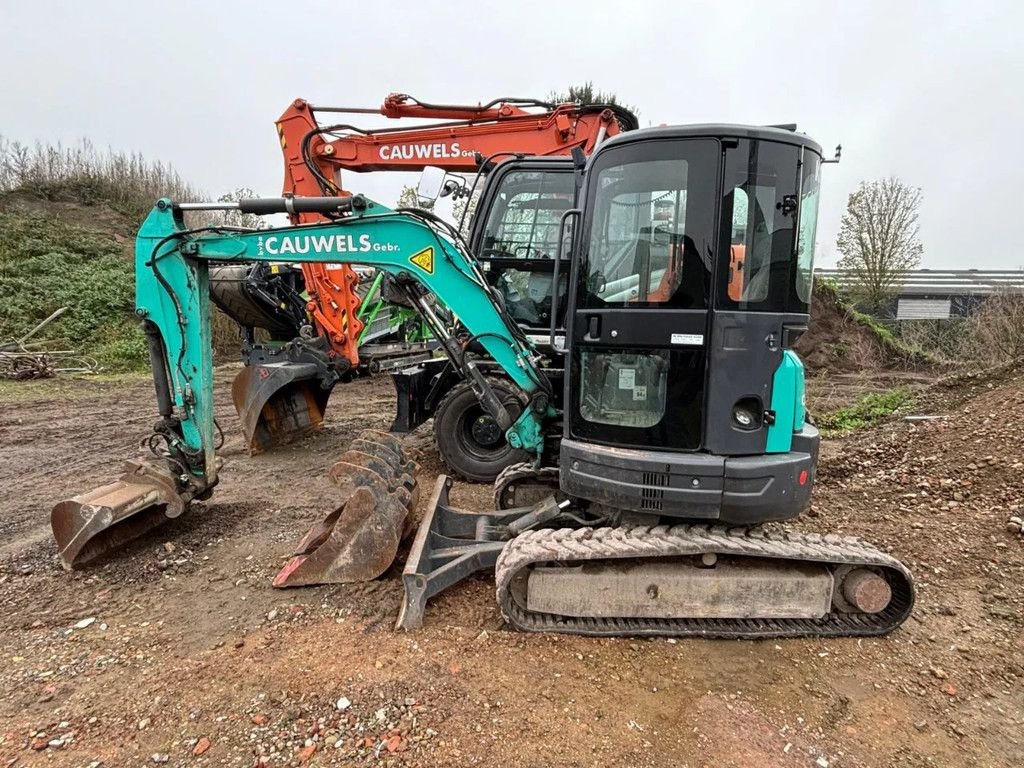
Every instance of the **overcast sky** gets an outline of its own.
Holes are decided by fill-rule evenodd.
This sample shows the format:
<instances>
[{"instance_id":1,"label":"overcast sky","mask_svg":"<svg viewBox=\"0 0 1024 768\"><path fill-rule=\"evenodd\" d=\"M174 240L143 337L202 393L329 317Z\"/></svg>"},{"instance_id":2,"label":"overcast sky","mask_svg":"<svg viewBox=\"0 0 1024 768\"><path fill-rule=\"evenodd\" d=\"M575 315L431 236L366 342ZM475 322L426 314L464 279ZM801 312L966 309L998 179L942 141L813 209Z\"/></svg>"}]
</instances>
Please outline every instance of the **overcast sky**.
<instances>
[{"instance_id":1,"label":"overcast sky","mask_svg":"<svg viewBox=\"0 0 1024 768\"><path fill-rule=\"evenodd\" d=\"M825 167L818 265L835 264L835 237L847 197L860 181L894 175L924 190L921 224L926 268L1024 268L1016 227L1024 172L1024 2L953 1L801 2L657 2L594 0L585 2L449 0L442 3L340 2L63 2L2 0L3 43L0 52L0 134L18 141L91 141L168 162L192 183L215 194L245 185L263 194L279 194L283 167L273 121L296 96L321 104L378 106L389 91L407 92L427 101L476 103L500 96L545 97L552 90L589 80L638 109L642 125L699 122L795 123L829 150L843 143L843 163ZM347 186L392 205L407 175L377 174L348 177ZM384 120L369 116L362 122L371 127Z\"/></svg>"}]
</instances>

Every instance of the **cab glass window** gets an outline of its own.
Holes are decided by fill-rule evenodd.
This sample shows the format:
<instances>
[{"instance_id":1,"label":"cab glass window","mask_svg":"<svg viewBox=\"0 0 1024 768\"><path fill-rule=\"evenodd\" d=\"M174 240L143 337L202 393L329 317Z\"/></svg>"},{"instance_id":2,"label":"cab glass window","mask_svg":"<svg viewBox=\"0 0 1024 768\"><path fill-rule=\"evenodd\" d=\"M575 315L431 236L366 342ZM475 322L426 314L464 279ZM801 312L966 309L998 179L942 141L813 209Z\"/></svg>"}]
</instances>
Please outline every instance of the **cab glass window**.
<instances>
[{"instance_id":1,"label":"cab glass window","mask_svg":"<svg viewBox=\"0 0 1024 768\"><path fill-rule=\"evenodd\" d=\"M816 238L820 184L820 159L813 152L805 151L802 176L801 197L799 222L797 271L795 285L796 303L810 304L811 296Z\"/></svg>"},{"instance_id":2,"label":"cab glass window","mask_svg":"<svg viewBox=\"0 0 1024 768\"><path fill-rule=\"evenodd\" d=\"M684 141L642 143L611 155L622 160L617 165L602 165L600 156L591 172L597 174L590 203L588 238L585 250L585 268L580 270L581 304L588 308L613 307L706 308L713 265L713 243L719 149L716 140L695 139Z\"/></svg>"},{"instance_id":3,"label":"cab glass window","mask_svg":"<svg viewBox=\"0 0 1024 768\"><path fill-rule=\"evenodd\" d=\"M741 140L726 152L722 206L721 261L729 267L722 270L719 279L719 307L750 311L805 313L808 309L817 212L819 158L814 152L781 142Z\"/></svg>"},{"instance_id":4,"label":"cab glass window","mask_svg":"<svg viewBox=\"0 0 1024 768\"><path fill-rule=\"evenodd\" d=\"M554 259L557 253L559 224L562 214L573 206L574 181L572 172L553 173L540 171L511 171L501 179L501 187L488 215L483 236L480 259Z\"/></svg>"}]
</instances>

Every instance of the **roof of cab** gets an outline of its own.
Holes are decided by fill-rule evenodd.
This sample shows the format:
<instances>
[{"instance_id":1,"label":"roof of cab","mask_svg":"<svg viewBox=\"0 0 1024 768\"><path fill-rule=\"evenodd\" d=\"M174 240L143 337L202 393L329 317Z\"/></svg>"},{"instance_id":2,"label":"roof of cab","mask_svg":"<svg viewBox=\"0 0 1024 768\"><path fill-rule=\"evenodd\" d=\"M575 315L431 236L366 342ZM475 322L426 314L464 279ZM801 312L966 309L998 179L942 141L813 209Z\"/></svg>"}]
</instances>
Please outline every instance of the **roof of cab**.
<instances>
[{"instance_id":1,"label":"roof of cab","mask_svg":"<svg viewBox=\"0 0 1024 768\"><path fill-rule=\"evenodd\" d=\"M822 147L806 135L795 131L777 127L711 123L645 128L621 133L607 140L601 145L600 150L622 144L648 140L680 139L687 138L733 138L772 141L805 147L822 156Z\"/></svg>"}]
</instances>

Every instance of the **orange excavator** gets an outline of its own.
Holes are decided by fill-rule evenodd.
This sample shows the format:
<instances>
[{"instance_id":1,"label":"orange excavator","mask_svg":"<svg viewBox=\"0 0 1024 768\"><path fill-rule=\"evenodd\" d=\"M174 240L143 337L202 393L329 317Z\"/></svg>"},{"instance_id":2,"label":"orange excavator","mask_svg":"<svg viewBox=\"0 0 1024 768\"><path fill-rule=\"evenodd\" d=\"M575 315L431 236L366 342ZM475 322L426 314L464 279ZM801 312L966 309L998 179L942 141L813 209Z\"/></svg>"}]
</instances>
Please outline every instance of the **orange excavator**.
<instances>
[{"instance_id":1,"label":"orange excavator","mask_svg":"<svg viewBox=\"0 0 1024 768\"><path fill-rule=\"evenodd\" d=\"M341 180L341 171L421 171L431 165L447 172L481 173L510 158L570 156L575 149L589 155L605 139L638 126L634 114L616 105L555 104L529 99L505 98L474 106L425 103L405 94L390 94L380 108L322 107L298 98L276 121L285 167L283 194L290 196L350 196ZM394 295L384 274L372 281L347 263L305 263L300 267L254 263L211 267L211 290L214 301L243 327L243 359L247 365L233 383L232 394L251 452L255 453L319 429L332 387L357 371L367 356L369 321L377 319L377 309ZM403 312L388 312L380 316L381 334L399 329L400 333L371 348L377 371L380 359L394 359L391 370L429 358L429 346L416 332L402 333ZM366 129L347 123L322 124L317 115L356 114L435 121L410 127ZM290 212L292 224L317 224L330 219L321 213ZM255 343L254 327L269 330L272 343ZM501 196L482 194L481 199L497 200Z\"/></svg>"}]
</instances>

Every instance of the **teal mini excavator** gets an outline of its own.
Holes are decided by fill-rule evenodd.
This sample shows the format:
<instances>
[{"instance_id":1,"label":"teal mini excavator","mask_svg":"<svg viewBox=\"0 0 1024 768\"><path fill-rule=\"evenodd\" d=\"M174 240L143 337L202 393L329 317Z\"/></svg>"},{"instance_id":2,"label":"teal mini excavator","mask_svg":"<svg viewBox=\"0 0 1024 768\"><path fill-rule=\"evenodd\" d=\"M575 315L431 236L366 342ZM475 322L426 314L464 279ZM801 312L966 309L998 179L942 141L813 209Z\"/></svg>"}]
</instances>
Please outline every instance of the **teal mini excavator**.
<instances>
[{"instance_id":1,"label":"teal mini excavator","mask_svg":"<svg viewBox=\"0 0 1024 768\"><path fill-rule=\"evenodd\" d=\"M763 524L795 518L810 504L819 439L803 404L803 368L791 346L807 327L822 154L819 145L790 128L701 125L638 130L609 139L587 160L577 156L576 202L563 216L551 281L567 280L568 291L550 294L567 305L549 315L565 318L565 370L561 393L550 384L533 347L454 229L428 212L390 209L361 197L249 199L233 204L247 213L318 212L331 222L256 231L184 226L185 211L227 205L160 201L139 231L136 255L137 313L147 333L160 418L148 442L158 458L131 463L120 481L56 505L51 522L66 565L82 563L213 494L221 466L215 454L208 278L210 262L305 261L364 264L389 273L407 305L418 311L494 423L533 461L507 468L495 483L495 511L471 514L449 506L447 477L438 478L404 567L405 600L397 623L406 629L420 625L427 599L476 571L493 568L502 615L517 629L602 635L687 635L754 638L805 635L869 635L889 632L910 614L914 597L911 575L901 563L858 539L799 534ZM408 511L416 506L415 466L391 436L368 432L330 469L344 502L308 534L275 582L279 586L376 578L392 564ZM458 319L454 327L437 316L438 305ZM274 376L272 363L256 374Z\"/></svg>"}]
</instances>

